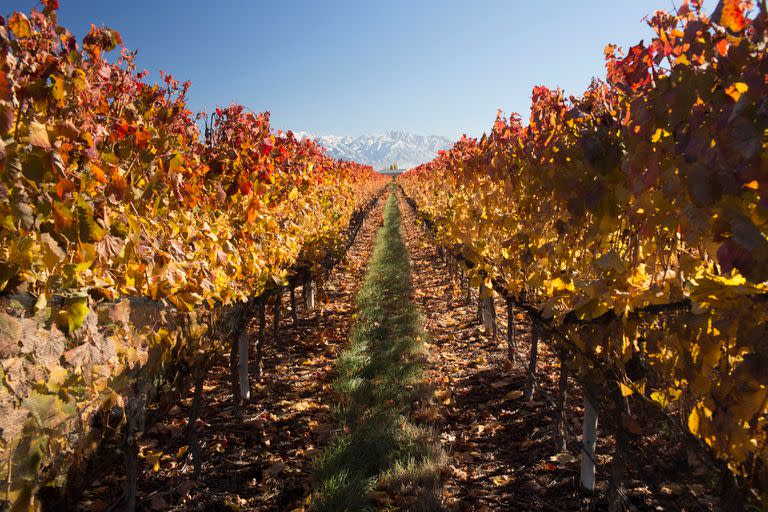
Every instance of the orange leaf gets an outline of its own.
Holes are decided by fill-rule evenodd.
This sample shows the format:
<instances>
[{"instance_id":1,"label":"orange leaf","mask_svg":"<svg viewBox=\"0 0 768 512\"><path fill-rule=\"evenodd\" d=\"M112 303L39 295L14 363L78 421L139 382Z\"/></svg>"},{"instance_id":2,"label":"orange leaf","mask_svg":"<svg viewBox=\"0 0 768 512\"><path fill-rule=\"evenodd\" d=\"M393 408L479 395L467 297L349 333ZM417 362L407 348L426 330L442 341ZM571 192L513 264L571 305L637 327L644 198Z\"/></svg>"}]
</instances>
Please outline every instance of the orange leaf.
<instances>
[{"instance_id":1,"label":"orange leaf","mask_svg":"<svg viewBox=\"0 0 768 512\"><path fill-rule=\"evenodd\" d=\"M27 17L23 13L15 12L8 22L8 26L17 38L24 38L32 36L32 27Z\"/></svg>"},{"instance_id":2,"label":"orange leaf","mask_svg":"<svg viewBox=\"0 0 768 512\"><path fill-rule=\"evenodd\" d=\"M102 168L92 162L90 165L90 171L94 178L99 182L106 185L107 181L106 176Z\"/></svg>"},{"instance_id":3,"label":"orange leaf","mask_svg":"<svg viewBox=\"0 0 768 512\"><path fill-rule=\"evenodd\" d=\"M254 196L249 204L247 211L247 222L252 223L256 220L258 212L261 206L259 200Z\"/></svg>"},{"instance_id":4,"label":"orange leaf","mask_svg":"<svg viewBox=\"0 0 768 512\"><path fill-rule=\"evenodd\" d=\"M126 178L117 167L112 166L110 173L110 183L107 191L107 195L114 194L118 200L122 200L125 194L128 185Z\"/></svg>"},{"instance_id":5,"label":"orange leaf","mask_svg":"<svg viewBox=\"0 0 768 512\"><path fill-rule=\"evenodd\" d=\"M59 198L63 199L65 195L74 191L75 187L74 183L70 180L66 178L61 178L57 184L56 189L57 194Z\"/></svg>"},{"instance_id":6,"label":"orange leaf","mask_svg":"<svg viewBox=\"0 0 768 512\"><path fill-rule=\"evenodd\" d=\"M725 56L727 53L728 47L728 43L726 39L722 39L715 45L718 52L720 56Z\"/></svg>"},{"instance_id":7,"label":"orange leaf","mask_svg":"<svg viewBox=\"0 0 768 512\"><path fill-rule=\"evenodd\" d=\"M729 96L737 103L740 97L740 96L748 90L748 86L742 82L737 82L726 88L725 92Z\"/></svg>"},{"instance_id":8,"label":"orange leaf","mask_svg":"<svg viewBox=\"0 0 768 512\"><path fill-rule=\"evenodd\" d=\"M720 20L720 24L733 32L740 32L747 26L747 20L744 15L743 6L741 0L725 0L724 3Z\"/></svg>"}]
</instances>

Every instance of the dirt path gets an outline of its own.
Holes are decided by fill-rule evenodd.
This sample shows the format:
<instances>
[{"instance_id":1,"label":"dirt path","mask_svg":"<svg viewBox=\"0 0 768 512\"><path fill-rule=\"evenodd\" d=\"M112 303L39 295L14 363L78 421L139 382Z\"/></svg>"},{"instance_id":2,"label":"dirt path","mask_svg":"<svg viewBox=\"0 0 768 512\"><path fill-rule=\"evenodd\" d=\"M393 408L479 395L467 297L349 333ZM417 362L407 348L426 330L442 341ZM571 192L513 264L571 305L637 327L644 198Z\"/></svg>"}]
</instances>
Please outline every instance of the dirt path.
<instances>
[{"instance_id":1,"label":"dirt path","mask_svg":"<svg viewBox=\"0 0 768 512\"><path fill-rule=\"evenodd\" d=\"M144 451L161 450L167 455L162 458L156 471L144 463L139 482L139 510L250 510L292 510L300 507L311 490L311 459L330 437L333 424L329 415L331 373L335 359L346 343L353 314L353 300L361 284L372 249L377 228L382 224L383 200L380 200L360 230L346 257L332 272L327 282L323 283L317 307L309 312L298 306L299 325L293 325L288 313L283 314L281 342L277 348L270 340L265 347L263 383L251 382L252 398L245 408L243 418L236 418L232 411L227 358L223 355L215 364L204 385L206 404L202 417L198 422L204 462L200 482L190 481L191 469L179 462L179 449L183 452L186 442L182 433L187 422L190 398L173 408L169 417L153 426L140 440ZM106 512L119 496L124 476L122 457L117 457L114 466L87 491L79 509L96 512Z\"/></svg>"},{"instance_id":2,"label":"dirt path","mask_svg":"<svg viewBox=\"0 0 768 512\"><path fill-rule=\"evenodd\" d=\"M442 506L447 511L536 510L606 510L605 492L612 448L610 436L598 436L598 492L590 497L579 492L578 441L582 411L578 384L571 382L568 403L569 455L557 457L552 436L558 360L546 345L540 345L538 370L540 391L532 402L521 401L531 329L523 314L516 318L521 363L513 367L507 360L504 335L492 339L476 322L476 303L467 304L466 296L436 253L434 243L410 207L399 197L403 234L412 261L413 299L423 315L429 339L429 362L425 383L433 387L436 406L424 402L414 419L438 425L441 443L449 458L442 471ZM143 453L164 452L155 471L149 461L143 462L139 485L140 510L161 511L302 510L312 490L312 459L335 433L329 405L335 402L330 387L336 357L346 347L354 310L354 297L362 284L385 201L380 201L359 233L345 260L332 272L316 309L307 312L300 306L298 326L285 313L280 346L266 345L263 383L252 383L253 397L240 420L232 412L227 358L223 354L205 383L206 407L198 423L205 458L200 481L191 481L191 469L181 462L186 440L183 433L191 399L185 400L141 438ZM678 442L659 436L650 436L634 448L626 495L632 510L718 510L718 503L702 485L709 473L685 455ZM125 463L117 456L111 469L87 491L79 510L111 512L122 488ZM497 305L501 333L507 327L501 306Z\"/></svg>"},{"instance_id":3,"label":"dirt path","mask_svg":"<svg viewBox=\"0 0 768 512\"><path fill-rule=\"evenodd\" d=\"M405 240L411 255L416 299L426 319L425 327L430 337L432 366L430 376L438 390L436 394L443 427L441 439L448 454L449 463L444 472L444 504L450 510L496 510L514 506L511 489L504 491L494 484L493 477L505 478L515 470L514 444L509 437L517 426L508 420L512 412L503 407L506 394L522 386L522 379L511 377L504 360L505 346L500 339L492 340L477 326L475 305L468 306L465 294L452 282L448 268L437 255L433 244L409 206L401 198L400 205L404 218L403 224Z\"/></svg>"}]
</instances>

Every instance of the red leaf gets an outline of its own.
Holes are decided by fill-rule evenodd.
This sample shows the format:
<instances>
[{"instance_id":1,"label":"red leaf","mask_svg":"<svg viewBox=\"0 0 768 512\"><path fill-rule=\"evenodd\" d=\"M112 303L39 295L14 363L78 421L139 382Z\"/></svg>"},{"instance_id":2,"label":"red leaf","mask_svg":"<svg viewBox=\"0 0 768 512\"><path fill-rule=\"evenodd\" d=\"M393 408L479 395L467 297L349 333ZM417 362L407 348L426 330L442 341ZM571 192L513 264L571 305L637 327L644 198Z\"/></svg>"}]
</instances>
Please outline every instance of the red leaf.
<instances>
[{"instance_id":1,"label":"red leaf","mask_svg":"<svg viewBox=\"0 0 768 512\"><path fill-rule=\"evenodd\" d=\"M270 139L264 139L261 144L260 149L262 156L268 156L272 151L274 147L274 142Z\"/></svg>"},{"instance_id":2,"label":"red leaf","mask_svg":"<svg viewBox=\"0 0 768 512\"><path fill-rule=\"evenodd\" d=\"M11 96L12 90L11 86L8 80L7 76L4 72L0 71L0 100L9 100Z\"/></svg>"},{"instance_id":3,"label":"red leaf","mask_svg":"<svg viewBox=\"0 0 768 512\"><path fill-rule=\"evenodd\" d=\"M6 104L7 105L0 105L0 137L6 134L10 131L14 124L15 118L15 113L12 107Z\"/></svg>"}]
</instances>

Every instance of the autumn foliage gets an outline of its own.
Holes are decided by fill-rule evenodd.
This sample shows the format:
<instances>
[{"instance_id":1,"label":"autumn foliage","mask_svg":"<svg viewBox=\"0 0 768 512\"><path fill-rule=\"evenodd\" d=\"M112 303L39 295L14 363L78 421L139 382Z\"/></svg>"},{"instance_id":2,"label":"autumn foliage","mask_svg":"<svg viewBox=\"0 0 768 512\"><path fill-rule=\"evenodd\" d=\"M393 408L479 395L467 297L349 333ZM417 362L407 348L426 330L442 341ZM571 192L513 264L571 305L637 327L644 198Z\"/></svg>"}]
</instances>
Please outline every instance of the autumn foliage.
<instances>
[{"instance_id":1,"label":"autumn foliage","mask_svg":"<svg viewBox=\"0 0 768 512\"><path fill-rule=\"evenodd\" d=\"M285 280L287 270L303 257L311 258L317 242L330 251L353 211L370 198L376 181L370 168L331 159L314 142L271 130L268 113L254 115L241 106L216 109L204 139L185 101L189 85L164 74L162 84L148 84L136 70L134 55L123 47L119 33L94 26L79 46L69 31L57 25L54 2L47 2L43 12L16 13L0 27L0 161L4 167L0 185L0 292L23 286L34 294L86 292L95 298L135 295L168 300L185 309L204 302L240 300L259 293L272 282ZM107 60L105 53L120 48L120 58Z\"/></svg>"},{"instance_id":2,"label":"autumn foliage","mask_svg":"<svg viewBox=\"0 0 768 512\"><path fill-rule=\"evenodd\" d=\"M96 318L96 303L141 298L182 313L212 311L256 297L287 284L292 274L316 272L325 260L341 255L348 241L350 221L383 187L385 179L366 166L331 159L318 144L270 128L269 113L255 114L238 105L217 109L211 116L192 114L185 99L190 85L163 73L161 84L148 82L115 30L92 27L81 43L57 21L57 0L43 0L42 9L0 20L0 298L33 295L35 315L53 315L52 322L70 338L45 365L33 353L4 359L2 376L14 384L0 391L2 411L25 414L23 443L6 431L1 448L13 453L13 482L6 487L16 510L30 505L40 463L72 448L71 420L88 426L94 407L120 405L165 367L186 356L186 369L194 366L201 353L221 348L210 339L214 334L208 325L193 325L188 317L175 332L164 327L149 333L116 332L107 339L113 358L78 335L88 318ZM23 385L32 375L41 377L32 395Z\"/></svg>"},{"instance_id":3,"label":"autumn foliage","mask_svg":"<svg viewBox=\"0 0 768 512\"><path fill-rule=\"evenodd\" d=\"M400 184L437 229L438 242L471 262L474 281L507 290L519 304L531 305L552 327L556 341L578 357L582 377L621 382L625 390L682 416L687 427L739 472L764 490L768 489L768 379L768 316L765 308L768 286L768 11L740 0L728 0L716 17L709 18L698 1L685 1L676 13L658 11L647 21L654 33L649 44L641 43L624 52L611 44L605 49L607 79L594 81L582 96L566 97L562 91L535 86L528 125L515 114L508 119L499 115L489 134L478 140L466 137L433 161L398 178Z\"/></svg>"}]
</instances>

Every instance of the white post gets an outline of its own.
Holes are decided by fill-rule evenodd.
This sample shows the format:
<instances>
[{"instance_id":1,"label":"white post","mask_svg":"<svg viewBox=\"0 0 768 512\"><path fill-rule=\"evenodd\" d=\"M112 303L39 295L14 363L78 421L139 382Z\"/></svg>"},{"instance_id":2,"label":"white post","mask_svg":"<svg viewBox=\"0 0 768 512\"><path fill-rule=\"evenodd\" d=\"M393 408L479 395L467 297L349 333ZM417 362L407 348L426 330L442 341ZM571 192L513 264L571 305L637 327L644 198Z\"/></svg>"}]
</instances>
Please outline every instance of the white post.
<instances>
[{"instance_id":1,"label":"white post","mask_svg":"<svg viewBox=\"0 0 768 512\"><path fill-rule=\"evenodd\" d=\"M589 491L594 491L595 483L595 451L598 416L592 395L589 388L586 384L583 388L584 404L584 413L582 437L581 468L581 484L583 488Z\"/></svg>"},{"instance_id":2,"label":"white post","mask_svg":"<svg viewBox=\"0 0 768 512\"><path fill-rule=\"evenodd\" d=\"M306 309L313 309L315 306L315 299L317 287L314 278L305 280L302 288L303 296L305 304Z\"/></svg>"},{"instance_id":3,"label":"white post","mask_svg":"<svg viewBox=\"0 0 768 512\"><path fill-rule=\"evenodd\" d=\"M250 394L249 371L248 367L249 361L249 346L247 332L247 327L245 327L238 337L238 357L239 379L240 391L241 399L245 401L250 400Z\"/></svg>"}]
</instances>

